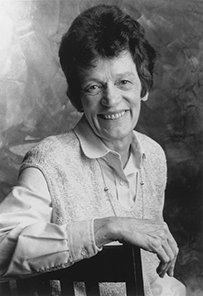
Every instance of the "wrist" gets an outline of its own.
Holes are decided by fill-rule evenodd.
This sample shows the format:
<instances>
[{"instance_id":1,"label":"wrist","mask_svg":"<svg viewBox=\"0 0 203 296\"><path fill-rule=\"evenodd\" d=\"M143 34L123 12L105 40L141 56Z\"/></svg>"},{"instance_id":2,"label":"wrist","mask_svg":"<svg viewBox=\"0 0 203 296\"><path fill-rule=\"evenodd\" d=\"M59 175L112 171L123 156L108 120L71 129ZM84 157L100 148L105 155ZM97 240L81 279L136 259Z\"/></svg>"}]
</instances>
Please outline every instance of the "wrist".
<instances>
[{"instance_id":1,"label":"wrist","mask_svg":"<svg viewBox=\"0 0 203 296\"><path fill-rule=\"evenodd\" d=\"M98 248L100 248L104 246L104 245L114 241L118 240L117 235L117 231L116 222L117 218L115 217L106 217L108 218L95 219L94 222L94 231L95 243Z\"/></svg>"}]
</instances>

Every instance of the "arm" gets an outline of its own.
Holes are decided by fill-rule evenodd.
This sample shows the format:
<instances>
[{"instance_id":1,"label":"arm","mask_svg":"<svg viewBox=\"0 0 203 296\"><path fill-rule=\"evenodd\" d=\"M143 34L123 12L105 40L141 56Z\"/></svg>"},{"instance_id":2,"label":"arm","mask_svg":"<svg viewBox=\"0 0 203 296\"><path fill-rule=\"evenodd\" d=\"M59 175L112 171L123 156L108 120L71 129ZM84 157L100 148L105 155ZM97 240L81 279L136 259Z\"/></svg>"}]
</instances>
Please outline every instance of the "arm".
<instances>
[{"instance_id":1,"label":"arm","mask_svg":"<svg viewBox=\"0 0 203 296\"><path fill-rule=\"evenodd\" d=\"M40 272L44 272L69 266L75 262L92 256L96 254L98 250L94 242L93 227L93 221L83 221L75 222L70 225L58 225L51 223L52 211L51 200L45 179L38 169L30 168L23 171L19 179L18 183L0 205L0 277L4 280L12 278L23 277Z\"/></svg>"},{"instance_id":2,"label":"arm","mask_svg":"<svg viewBox=\"0 0 203 296\"><path fill-rule=\"evenodd\" d=\"M99 219L95 220L93 229L92 221L86 221L76 222L70 225L56 225L51 222L52 208L48 189L44 178L39 170L28 168L21 175L18 184L0 206L0 273L2 278L16 277L29 275L38 272L45 272L49 270L66 267L77 261L93 256L98 252L98 249L107 243L114 241L127 242L157 254L161 261L159 269L160 275L172 272L177 250L173 238L170 238L172 247L158 245L162 243L161 237L163 232L167 242L170 235L165 223L157 223L147 220L138 220L131 218L122 218L114 217Z\"/></svg>"},{"instance_id":3,"label":"arm","mask_svg":"<svg viewBox=\"0 0 203 296\"><path fill-rule=\"evenodd\" d=\"M148 155L145 165L148 174L147 175L159 190L156 191L156 198L152 200L152 196L146 197L152 203L151 206L156 208L157 211L154 220L129 218L113 217L102 219L96 219L94 224L95 232L95 240L98 247L102 247L106 243L116 240L137 246L147 251L155 253L160 260L160 264L157 270L158 274L162 277L167 273L171 276L173 276L174 267L178 252L178 248L176 243L169 230L167 225L163 220L164 192L166 184L166 158L163 149L155 142L150 139L146 142L149 149L153 155ZM156 154L156 158L152 157ZM147 184L147 178L145 181Z\"/></svg>"}]
</instances>

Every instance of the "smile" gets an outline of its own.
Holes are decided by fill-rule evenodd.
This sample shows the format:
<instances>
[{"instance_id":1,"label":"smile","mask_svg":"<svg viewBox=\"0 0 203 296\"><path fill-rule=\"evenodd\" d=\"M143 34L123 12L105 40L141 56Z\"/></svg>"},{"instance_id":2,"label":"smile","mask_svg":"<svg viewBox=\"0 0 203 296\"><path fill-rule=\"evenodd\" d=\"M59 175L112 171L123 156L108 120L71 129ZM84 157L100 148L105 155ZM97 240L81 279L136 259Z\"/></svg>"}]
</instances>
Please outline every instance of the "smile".
<instances>
[{"instance_id":1,"label":"smile","mask_svg":"<svg viewBox=\"0 0 203 296\"><path fill-rule=\"evenodd\" d=\"M100 114L99 116L103 118L103 119L110 120L114 120L122 117L125 113L125 111L122 111L122 112L111 114Z\"/></svg>"}]
</instances>

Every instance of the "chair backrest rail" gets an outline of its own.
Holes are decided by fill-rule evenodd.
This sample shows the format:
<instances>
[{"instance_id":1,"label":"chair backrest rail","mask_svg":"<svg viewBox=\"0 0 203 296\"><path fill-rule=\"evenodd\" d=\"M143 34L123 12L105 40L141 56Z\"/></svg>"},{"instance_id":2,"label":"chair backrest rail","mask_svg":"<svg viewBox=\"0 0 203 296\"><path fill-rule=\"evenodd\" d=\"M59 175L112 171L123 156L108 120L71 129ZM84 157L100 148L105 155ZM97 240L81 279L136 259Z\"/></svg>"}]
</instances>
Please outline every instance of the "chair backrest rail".
<instances>
[{"instance_id":1,"label":"chair backrest rail","mask_svg":"<svg viewBox=\"0 0 203 296\"><path fill-rule=\"evenodd\" d=\"M142 269L140 250L141 249L130 246L121 245L117 246L105 246L102 251L92 258L83 260L65 269L50 272L37 276L33 277L1 284L0 287L0 296L52 296L53 288L55 288L60 296L75 296L74 286L74 282L84 282L87 296L99 296L100 292L99 283L104 282L126 282L126 296L144 296Z\"/></svg>"}]
</instances>

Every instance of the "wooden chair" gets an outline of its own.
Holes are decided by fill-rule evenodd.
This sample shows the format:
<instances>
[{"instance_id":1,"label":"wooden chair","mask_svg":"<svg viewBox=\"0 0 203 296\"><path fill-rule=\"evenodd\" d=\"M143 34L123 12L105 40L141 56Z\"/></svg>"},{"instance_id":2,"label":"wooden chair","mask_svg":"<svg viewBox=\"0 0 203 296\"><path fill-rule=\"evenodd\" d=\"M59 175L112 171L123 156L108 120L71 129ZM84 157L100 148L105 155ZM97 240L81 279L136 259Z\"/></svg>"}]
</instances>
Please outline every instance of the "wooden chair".
<instances>
[{"instance_id":1,"label":"wooden chair","mask_svg":"<svg viewBox=\"0 0 203 296\"><path fill-rule=\"evenodd\" d=\"M1 296L52 296L53 294L50 283L51 280L57 280L57 283L60 283L61 296L75 296L74 291L73 282L84 282L86 290L87 296L100 296L99 287L99 282L126 282L126 296L144 296L142 270L140 252L140 248L134 248L130 246L120 245L118 246L105 246L102 251L92 258L83 260L67 268L51 272L30 278L19 280L15 282L5 283L1 284L0 293Z\"/></svg>"}]
</instances>

